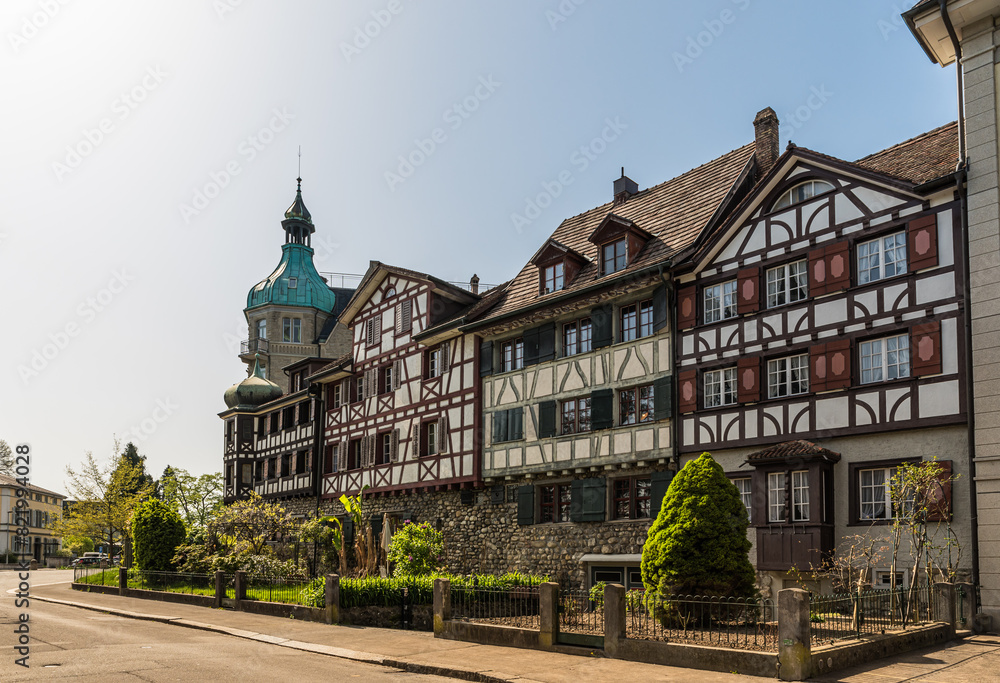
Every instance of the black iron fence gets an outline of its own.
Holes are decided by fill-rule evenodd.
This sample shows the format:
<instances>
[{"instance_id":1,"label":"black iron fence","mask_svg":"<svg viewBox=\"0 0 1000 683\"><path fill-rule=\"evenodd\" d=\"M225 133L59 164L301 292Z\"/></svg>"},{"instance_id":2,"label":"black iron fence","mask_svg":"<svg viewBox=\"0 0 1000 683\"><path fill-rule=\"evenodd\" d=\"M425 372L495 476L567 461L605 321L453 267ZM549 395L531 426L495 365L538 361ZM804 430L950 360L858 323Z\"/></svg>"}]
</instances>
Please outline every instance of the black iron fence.
<instances>
[{"instance_id":1,"label":"black iron fence","mask_svg":"<svg viewBox=\"0 0 1000 683\"><path fill-rule=\"evenodd\" d=\"M452 584L450 592L451 596L451 616L453 620L476 621L536 630L540 627L539 604L539 586L519 586L504 588L486 588L475 586L460 586Z\"/></svg>"},{"instance_id":2,"label":"black iron fence","mask_svg":"<svg viewBox=\"0 0 1000 683\"><path fill-rule=\"evenodd\" d=\"M777 651L778 641L777 614L772 600L679 595L648 594L643 591L629 591L626 595L626 637L636 639L672 641L712 646L763 651Z\"/></svg>"},{"instance_id":3,"label":"black iron fence","mask_svg":"<svg viewBox=\"0 0 1000 683\"><path fill-rule=\"evenodd\" d=\"M603 594L593 594L589 591L580 589L559 590L558 604L559 628L559 633L577 633L604 636L604 605Z\"/></svg>"},{"instance_id":4,"label":"black iron fence","mask_svg":"<svg viewBox=\"0 0 1000 683\"><path fill-rule=\"evenodd\" d=\"M73 566L73 579L74 583L82 583L94 585L118 586L118 568L111 568L103 569L99 567L90 565Z\"/></svg>"},{"instance_id":5,"label":"black iron fence","mask_svg":"<svg viewBox=\"0 0 1000 683\"><path fill-rule=\"evenodd\" d=\"M904 629L908 626L930 622L935 619L933 593L929 586L923 585L889 590L871 590L858 593L810 596L811 640L813 644L832 643L838 640L855 639L867 635L882 634L892 630Z\"/></svg>"},{"instance_id":6,"label":"black iron fence","mask_svg":"<svg viewBox=\"0 0 1000 683\"><path fill-rule=\"evenodd\" d=\"M186 573L142 570L133 568L128 571L128 587L134 589L175 592L196 595L215 596L215 578L213 574Z\"/></svg>"},{"instance_id":7,"label":"black iron fence","mask_svg":"<svg viewBox=\"0 0 1000 683\"><path fill-rule=\"evenodd\" d=\"M309 598L304 592L311 580L307 577L303 576L277 577L264 575L247 575L246 599L253 600L305 605L309 603Z\"/></svg>"}]
</instances>

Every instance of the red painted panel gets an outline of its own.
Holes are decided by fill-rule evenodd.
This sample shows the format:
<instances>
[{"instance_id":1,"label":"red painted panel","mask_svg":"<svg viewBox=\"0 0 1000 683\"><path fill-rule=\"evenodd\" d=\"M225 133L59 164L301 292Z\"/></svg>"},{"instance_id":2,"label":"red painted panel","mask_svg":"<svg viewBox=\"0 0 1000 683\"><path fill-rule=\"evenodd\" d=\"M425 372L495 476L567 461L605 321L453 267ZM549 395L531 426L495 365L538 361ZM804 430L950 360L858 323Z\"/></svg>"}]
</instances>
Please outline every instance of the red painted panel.
<instances>
[{"instance_id":1,"label":"red painted panel","mask_svg":"<svg viewBox=\"0 0 1000 683\"><path fill-rule=\"evenodd\" d=\"M740 315L757 312L760 308L760 267L740 269L737 275L738 281L737 285L738 291L738 312Z\"/></svg>"},{"instance_id":2,"label":"red painted panel","mask_svg":"<svg viewBox=\"0 0 1000 683\"><path fill-rule=\"evenodd\" d=\"M938 262L936 213L910 221L907 227L908 269L914 271L937 266Z\"/></svg>"},{"instance_id":3,"label":"red painted panel","mask_svg":"<svg viewBox=\"0 0 1000 683\"><path fill-rule=\"evenodd\" d=\"M697 289L693 286L681 288L678 292L678 329L684 329L694 327L697 321Z\"/></svg>"},{"instance_id":4,"label":"red painted panel","mask_svg":"<svg viewBox=\"0 0 1000 683\"><path fill-rule=\"evenodd\" d=\"M810 390L814 392L819 392L827 390L827 382L829 374L829 370L826 353L826 344L821 344L810 347Z\"/></svg>"},{"instance_id":5,"label":"red painted panel","mask_svg":"<svg viewBox=\"0 0 1000 683\"><path fill-rule=\"evenodd\" d=\"M850 262L850 246L848 241L841 241L826 246L824 250L824 259L827 278L826 282L825 293L830 293L846 289L850 286L851 273Z\"/></svg>"},{"instance_id":6,"label":"red painted panel","mask_svg":"<svg viewBox=\"0 0 1000 683\"><path fill-rule=\"evenodd\" d=\"M760 358L753 356L748 357L742 357L738 360L737 369L737 378L738 400L741 403L750 403L760 401Z\"/></svg>"},{"instance_id":7,"label":"red painted panel","mask_svg":"<svg viewBox=\"0 0 1000 683\"><path fill-rule=\"evenodd\" d=\"M911 340L910 357L912 374L916 376L933 375L942 373L942 361L940 323L936 320L913 327L911 333Z\"/></svg>"},{"instance_id":8,"label":"red painted panel","mask_svg":"<svg viewBox=\"0 0 1000 683\"><path fill-rule=\"evenodd\" d=\"M687 370L678 373L678 391L679 395L678 404L680 413L687 413L692 412L697 409L698 405L697 394L697 370Z\"/></svg>"}]
</instances>

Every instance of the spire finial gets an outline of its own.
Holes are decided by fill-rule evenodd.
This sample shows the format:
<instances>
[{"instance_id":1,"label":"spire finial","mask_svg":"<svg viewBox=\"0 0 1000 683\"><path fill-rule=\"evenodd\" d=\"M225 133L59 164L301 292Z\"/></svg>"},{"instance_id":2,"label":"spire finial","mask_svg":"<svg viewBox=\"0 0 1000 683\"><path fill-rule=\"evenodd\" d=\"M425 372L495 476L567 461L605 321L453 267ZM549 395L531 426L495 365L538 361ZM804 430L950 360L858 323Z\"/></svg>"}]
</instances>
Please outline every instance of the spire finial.
<instances>
[{"instance_id":1,"label":"spire finial","mask_svg":"<svg viewBox=\"0 0 1000 683\"><path fill-rule=\"evenodd\" d=\"M299 145L298 150L298 175L297 179L298 187L298 191L301 191L301 149L301 145Z\"/></svg>"}]
</instances>

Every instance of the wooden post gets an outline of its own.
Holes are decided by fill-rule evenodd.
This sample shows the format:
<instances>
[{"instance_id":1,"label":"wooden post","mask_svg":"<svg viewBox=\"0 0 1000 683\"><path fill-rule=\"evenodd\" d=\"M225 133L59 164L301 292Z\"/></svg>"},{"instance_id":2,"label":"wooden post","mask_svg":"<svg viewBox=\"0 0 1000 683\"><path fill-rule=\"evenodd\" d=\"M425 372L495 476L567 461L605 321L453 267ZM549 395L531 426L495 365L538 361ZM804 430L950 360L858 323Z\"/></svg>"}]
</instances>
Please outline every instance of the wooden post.
<instances>
[{"instance_id":1,"label":"wooden post","mask_svg":"<svg viewBox=\"0 0 1000 683\"><path fill-rule=\"evenodd\" d=\"M540 623L539 646L544 649L553 649L556 643L558 632L558 606L559 584L554 582L540 583L539 590L539 601Z\"/></svg>"},{"instance_id":2,"label":"wooden post","mask_svg":"<svg viewBox=\"0 0 1000 683\"><path fill-rule=\"evenodd\" d=\"M442 637L445 631L446 623L451 620L451 610L450 583L449 579L438 578L434 580L433 608L434 612L433 620L435 637Z\"/></svg>"},{"instance_id":3,"label":"wooden post","mask_svg":"<svg viewBox=\"0 0 1000 683\"><path fill-rule=\"evenodd\" d=\"M809 595L806 591L799 589L785 589L778 592L778 626L779 640L778 655L780 680L793 681L805 681L811 674L811 657Z\"/></svg>"},{"instance_id":4,"label":"wooden post","mask_svg":"<svg viewBox=\"0 0 1000 683\"><path fill-rule=\"evenodd\" d=\"M333 624L340 623L340 596L339 575L335 574L327 574L325 585L325 615L327 624Z\"/></svg>"},{"instance_id":5,"label":"wooden post","mask_svg":"<svg viewBox=\"0 0 1000 683\"><path fill-rule=\"evenodd\" d=\"M606 584L604 591L604 623L605 627L604 646L606 655L613 658L617 657L620 643L626 636L626 603L625 599L626 591L624 586L620 584Z\"/></svg>"}]
</instances>

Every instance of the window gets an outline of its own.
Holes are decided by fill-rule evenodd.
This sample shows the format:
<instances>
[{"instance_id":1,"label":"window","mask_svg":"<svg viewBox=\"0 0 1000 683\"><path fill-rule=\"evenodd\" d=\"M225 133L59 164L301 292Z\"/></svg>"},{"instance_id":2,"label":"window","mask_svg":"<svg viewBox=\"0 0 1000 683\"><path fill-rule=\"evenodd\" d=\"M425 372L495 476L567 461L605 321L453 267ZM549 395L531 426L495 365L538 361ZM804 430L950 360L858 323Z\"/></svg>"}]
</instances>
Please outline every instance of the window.
<instances>
[{"instance_id":1,"label":"window","mask_svg":"<svg viewBox=\"0 0 1000 683\"><path fill-rule=\"evenodd\" d=\"M506 410L497 411L492 414L492 442L497 443L509 441L519 440L523 438L523 408L519 407Z\"/></svg>"},{"instance_id":2,"label":"window","mask_svg":"<svg viewBox=\"0 0 1000 683\"><path fill-rule=\"evenodd\" d=\"M592 327L590 318L586 318L576 321L564 324L563 347L565 356L570 356L591 351Z\"/></svg>"},{"instance_id":3,"label":"window","mask_svg":"<svg viewBox=\"0 0 1000 683\"><path fill-rule=\"evenodd\" d=\"M651 477L633 477L614 480L613 489L613 519L646 519L650 517L651 507Z\"/></svg>"},{"instance_id":4,"label":"window","mask_svg":"<svg viewBox=\"0 0 1000 683\"><path fill-rule=\"evenodd\" d=\"M752 479L749 477L744 477L731 480L739 492L741 500L746 509L748 520L752 520Z\"/></svg>"},{"instance_id":5,"label":"window","mask_svg":"<svg viewBox=\"0 0 1000 683\"><path fill-rule=\"evenodd\" d=\"M802 300L808 297L808 280L807 261L803 259L792 263L772 268L767 270L767 307L771 308Z\"/></svg>"},{"instance_id":6,"label":"window","mask_svg":"<svg viewBox=\"0 0 1000 683\"><path fill-rule=\"evenodd\" d=\"M652 299L623 307L622 306L620 316L621 341L630 341L652 335L653 331L652 318Z\"/></svg>"},{"instance_id":7,"label":"window","mask_svg":"<svg viewBox=\"0 0 1000 683\"><path fill-rule=\"evenodd\" d=\"M396 295L396 291L394 287L389 287L386 291L383 299L387 299L392 297Z\"/></svg>"},{"instance_id":8,"label":"window","mask_svg":"<svg viewBox=\"0 0 1000 683\"><path fill-rule=\"evenodd\" d=\"M859 285L895 276L907 272L907 255L905 230L857 244L858 272Z\"/></svg>"},{"instance_id":9,"label":"window","mask_svg":"<svg viewBox=\"0 0 1000 683\"><path fill-rule=\"evenodd\" d=\"M561 434L572 434L590 431L591 427L591 399L589 397L569 400L562 403Z\"/></svg>"},{"instance_id":10,"label":"window","mask_svg":"<svg viewBox=\"0 0 1000 683\"><path fill-rule=\"evenodd\" d=\"M792 518L793 522L804 521L809 521L809 490L808 471L793 471L792 476Z\"/></svg>"},{"instance_id":11,"label":"window","mask_svg":"<svg viewBox=\"0 0 1000 683\"><path fill-rule=\"evenodd\" d=\"M648 385L620 391L620 425L628 425L654 421L654 390L652 385Z\"/></svg>"},{"instance_id":12,"label":"window","mask_svg":"<svg viewBox=\"0 0 1000 683\"><path fill-rule=\"evenodd\" d=\"M326 448L323 469L323 473L325 474L336 473L339 459L340 448L340 444L329 444Z\"/></svg>"},{"instance_id":13,"label":"window","mask_svg":"<svg viewBox=\"0 0 1000 683\"><path fill-rule=\"evenodd\" d=\"M564 266L562 262L557 264L546 266L543 270L542 294L546 294L563 289L564 283Z\"/></svg>"},{"instance_id":14,"label":"window","mask_svg":"<svg viewBox=\"0 0 1000 683\"><path fill-rule=\"evenodd\" d=\"M813 180L799 184L785 192L774 204L773 210L781 209L807 200L821 194L835 189L833 185L825 181Z\"/></svg>"},{"instance_id":15,"label":"window","mask_svg":"<svg viewBox=\"0 0 1000 683\"><path fill-rule=\"evenodd\" d=\"M602 246L601 273L605 275L625 269L627 258L627 239L623 236L622 238Z\"/></svg>"},{"instance_id":16,"label":"window","mask_svg":"<svg viewBox=\"0 0 1000 683\"><path fill-rule=\"evenodd\" d=\"M809 354L803 354L768 361L767 365L768 377L768 398L775 398L799 394L807 393L809 389Z\"/></svg>"},{"instance_id":17,"label":"window","mask_svg":"<svg viewBox=\"0 0 1000 683\"><path fill-rule=\"evenodd\" d=\"M288 476L291 472L291 464L292 454L287 453L280 456L281 462L280 476L284 477Z\"/></svg>"},{"instance_id":18,"label":"window","mask_svg":"<svg viewBox=\"0 0 1000 683\"><path fill-rule=\"evenodd\" d=\"M305 424L309 422L311 417L311 401L305 401L298 405L298 424Z\"/></svg>"},{"instance_id":19,"label":"window","mask_svg":"<svg viewBox=\"0 0 1000 683\"><path fill-rule=\"evenodd\" d=\"M362 448L362 439L354 439L349 442L348 451L347 469L349 470L360 469L362 460L361 454Z\"/></svg>"},{"instance_id":20,"label":"window","mask_svg":"<svg viewBox=\"0 0 1000 683\"><path fill-rule=\"evenodd\" d=\"M524 351L523 339L518 338L501 344L501 371L504 372L515 370L523 369Z\"/></svg>"},{"instance_id":21,"label":"window","mask_svg":"<svg viewBox=\"0 0 1000 683\"><path fill-rule=\"evenodd\" d=\"M391 363L380 369L379 386L379 394L391 393L394 389L393 364Z\"/></svg>"},{"instance_id":22,"label":"window","mask_svg":"<svg viewBox=\"0 0 1000 683\"><path fill-rule=\"evenodd\" d=\"M258 339L266 340L266 319L261 319L256 322L257 336Z\"/></svg>"},{"instance_id":23,"label":"window","mask_svg":"<svg viewBox=\"0 0 1000 683\"><path fill-rule=\"evenodd\" d=\"M785 472L768 473L768 522L785 522Z\"/></svg>"},{"instance_id":24,"label":"window","mask_svg":"<svg viewBox=\"0 0 1000 683\"><path fill-rule=\"evenodd\" d=\"M327 387L327 403L329 408L335 409L340 408L343 403L343 382L337 382Z\"/></svg>"},{"instance_id":25,"label":"window","mask_svg":"<svg viewBox=\"0 0 1000 683\"><path fill-rule=\"evenodd\" d=\"M708 408L735 404L737 401L736 368L725 368L720 370L708 371L703 374L703 389L704 407Z\"/></svg>"},{"instance_id":26,"label":"window","mask_svg":"<svg viewBox=\"0 0 1000 683\"><path fill-rule=\"evenodd\" d=\"M870 469L858 469L858 498L860 506L858 520L864 521L892 520L896 512L893 507L891 496L891 488L892 480L896 473L896 467L882 467Z\"/></svg>"},{"instance_id":27,"label":"window","mask_svg":"<svg viewBox=\"0 0 1000 683\"><path fill-rule=\"evenodd\" d=\"M301 343L301 319L295 318L283 318L283 330L282 341L288 343Z\"/></svg>"},{"instance_id":28,"label":"window","mask_svg":"<svg viewBox=\"0 0 1000 683\"><path fill-rule=\"evenodd\" d=\"M288 280L288 289L296 289L297 287L297 277L289 277Z\"/></svg>"},{"instance_id":29,"label":"window","mask_svg":"<svg viewBox=\"0 0 1000 683\"><path fill-rule=\"evenodd\" d=\"M295 474L303 474L308 470L309 456L309 452L304 450L298 452L295 456Z\"/></svg>"},{"instance_id":30,"label":"window","mask_svg":"<svg viewBox=\"0 0 1000 683\"><path fill-rule=\"evenodd\" d=\"M270 413L269 420L269 433L273 434L279 430L280 426L280 411L275 411Z\"/></svg>"},{"instance_id":31,"label":"window","mask_svg":"<svg viewBox=\"0 0 1000 683\"><path fill-rule=\"evenodd\" d=\"M551 485L539 487L540 500L539 517L540 523L559 522L570 522L571 487L568 483L563 485Z\"/></svg>"},{"instance_id":32,"label":"window","mask_svg":"<svg viewBox=\"0 0 1000 683\"><path fill-rule=\"evenodd\" d=\"M906 334L860 343L861 375L861 380L863 384L908 377L910 376L909 338Z\"/></svg>"},{"instance_id":33,"label":"window","mask_svg":"<svg viewBox=\"0 0 1000 683\"><path fill-rule=\"evenodd\" d=\"M889 570L872 569L874 576L873 575L872 587L877 590L889 590L895 587L896 589L909 587L906 580L907 574L904 570L895 572L895 582L893 582L893 573Z\"/></svg>"},{"instance_id":34,"label":"window","mask_svg":"<svg viewBox=\"0 0 1000 683\"><path fill-rule=\"evenodd\" d=\"M424 455L434 455L438 453L438 423L435 421L424 423L423 428L424 435L423 452Z\"/></svg>"},{"instance_id":35,"label":"window","mask_svg":"<svg viewBox=\"0 0 1000 683\"><path fill-rule=\"evenodd\" d=\"M737 280L731 281L704 288L704 320L706 324L725 319L736 317L737 313Z\"/></svg>"},{"instance_id":36,"label":"window","mask_svg":"<svg viewBox=\"0 0 1000 683\"><path fill-rule=\"evenodd\" d=\"M391 463L392 453L392 432L385 432L378 435L377 450L375 464L380 465Z\"/></svg>"}]
</instances>

